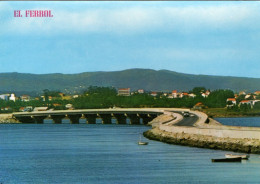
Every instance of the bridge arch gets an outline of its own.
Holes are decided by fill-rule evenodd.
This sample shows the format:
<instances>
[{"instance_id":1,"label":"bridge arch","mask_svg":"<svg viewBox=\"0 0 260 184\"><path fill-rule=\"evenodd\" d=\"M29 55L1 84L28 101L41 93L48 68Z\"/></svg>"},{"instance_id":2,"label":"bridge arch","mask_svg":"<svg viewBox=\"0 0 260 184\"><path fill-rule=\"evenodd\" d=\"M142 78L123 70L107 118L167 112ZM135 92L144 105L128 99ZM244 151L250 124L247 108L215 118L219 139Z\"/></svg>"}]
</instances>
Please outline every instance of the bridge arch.
<instances>
[{"instance_id":1,"label":"bridge arch","mask_svg":"<svg viewBox=\"0 0 260 184\"><path fill-rule=\"evenodd\" d=\"M42 124L46 118L48 119L52 119L54 124L61 124L64 118L69 119L71 124L78 124L81 119L86 119L86 124L97 124L96 119L101 118L103 124L112 124L115 118L116 124L128 124L128 119L130 122L130 124L141 124L146 124L153 119L164 112L162 110L154 109L111 109L85 109L83 110L74 110L52 111L29 112L13 113L13 117L14 117L22 123L37 123Z\"/></svg>"}]
</instances>

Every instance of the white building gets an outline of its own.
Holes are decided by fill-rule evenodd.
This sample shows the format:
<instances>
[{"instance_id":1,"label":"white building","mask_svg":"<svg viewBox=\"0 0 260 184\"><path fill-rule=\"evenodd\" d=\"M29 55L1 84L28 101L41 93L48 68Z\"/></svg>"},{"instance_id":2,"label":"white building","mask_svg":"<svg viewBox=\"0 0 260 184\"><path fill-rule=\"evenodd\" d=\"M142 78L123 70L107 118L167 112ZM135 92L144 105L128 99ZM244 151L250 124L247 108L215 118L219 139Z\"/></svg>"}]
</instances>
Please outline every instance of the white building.
<instances>
[{"instance_id":1,"label":"white building","mask_svg":"<svg viewBox=\"0 0 260 184\"><path fill-rule=\"evenodd\" d=\"M15 103L16 98L14 93L12 93L9 99L10 100L14 101Z\"/></svg>"},{"instance_id":2,"label":"white building","mask_svg":"<svg viewBox=\"0 0 260 184\"><path fill-rule=\"evenodd\" d=\"M0 99L8 101L9 99L10 94L1 94L0 97Z\"/></svg>"},{"instance_id":3,"label":"white building","mask_svg":"<svg viewBox=\"0 0 260 184\"><path fill-rule=\"evenodd\" d=\"M172 93L173 98L177 98L177 94L178 96L177 91L178 90L173 90Z\"/></svg>"},{"instance_id":4,"label":"white building","mask_svg":"<svg viewBox=\"0 0 260 184\"><path fill-rule=\"evenodd\" d=\"M118 89L118 95L121 96L130 96L130 88L122 88Z\"/></svg>"},{"instance_id":5,"label":"white building","mask_svg":"<svg viewBox=\"0 0 260 184\"><path fill-rule=\"evenodd\" d=\"M139 89L138 92L138 93L143 94L144 92L144 90L143 89Z\"/></svg>"}]
</instances>

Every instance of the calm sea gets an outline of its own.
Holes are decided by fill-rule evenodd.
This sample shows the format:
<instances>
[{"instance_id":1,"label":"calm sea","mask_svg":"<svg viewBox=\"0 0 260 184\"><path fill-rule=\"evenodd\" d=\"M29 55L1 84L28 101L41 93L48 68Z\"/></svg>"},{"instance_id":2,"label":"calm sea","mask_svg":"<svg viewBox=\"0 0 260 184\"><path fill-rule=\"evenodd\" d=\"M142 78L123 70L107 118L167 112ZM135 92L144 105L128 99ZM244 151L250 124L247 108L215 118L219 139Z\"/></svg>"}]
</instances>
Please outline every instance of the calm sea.
<instances>
[{"instance_id":1,"label":"calm sea","mask_svg":"<svg viewBox=\"0 0 260 184\"><path fill-rule=\"evenodd\" d=\"M241 163L212 163L211 158L223 158L226 151L204 149L174 145L149 140L149 145L145 146L138 146L137 143L140 133L149 129L150 127L139 125L108 125L96 124L92 125L84 124L0 124L0 183L5 184L13 183L22 184L50 184L55 183L66 184L82 183L93 184L156 184L179 183L260 183L259 170L260 172L260 155L251 155L250 159ZM260 123L260 118L255 119ZM245 118L241 118L244 123Z\"/></svg>"},{"instance_id":2,"label":"calm sea","mask_svg":"<svg viewBox=\"0 0 260 184\"><path fill-rule=\"evenodd\" d=\"M214 118L218 121L225 125L238 126L243 126L256 127L260 127L260 117L244 117L242 118Z\"/></svg>"}]
</instances>

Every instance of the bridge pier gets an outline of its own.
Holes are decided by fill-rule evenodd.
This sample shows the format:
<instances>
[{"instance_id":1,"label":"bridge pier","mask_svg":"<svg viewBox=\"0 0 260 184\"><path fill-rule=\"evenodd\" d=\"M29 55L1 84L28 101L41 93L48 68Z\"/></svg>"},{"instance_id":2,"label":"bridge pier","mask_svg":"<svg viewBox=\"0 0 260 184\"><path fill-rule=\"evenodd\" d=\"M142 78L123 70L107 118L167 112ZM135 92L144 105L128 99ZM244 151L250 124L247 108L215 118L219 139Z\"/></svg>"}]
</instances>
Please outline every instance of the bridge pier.
<instances>
[{"instance_id":1,"label":"bridge pier","mask_svg":"<svg viewBox=\"0 0 260 184\"><path fill-rule=\"evenodd\" d=\"M82 115L80 114L81 115L77 114L76 114L74 115L68 115L69 120L70 118L70 123L73 124L79 124L79 119L80 119Z\"/></svg>"},{"instance_id":2,"label":"bridge pier","mask_svg":"<svg viewBox=\"0 0 260 184\"><path fill-rule=\"evenodd\" d=\"M66 116L64 115L51 115L51 118L55 124L61 124L62 123L62 119Z\"/></svg>"},{"instance_id":3,"label":"bridge pier","mask_svg":"<svg viewBox=\"0 0 260 184\"><path fill-rule=\"evenodd\" d=\"M97 114L84 114L84 115L86 118L87 124L96 124L96 122Z\"/></svg>"},{"instance_id":4,"label":"bridge pier","mask_svg":"<svg viewBox=\"0 0 260 184\"><path fill-rule=\"evenodd\" d=\"M130 124L140 124L140 116L139 118L138 114L127 114L127 116L128 116L130 120Z\"/></svg>"},{"instance_id":5,"label":"bridge pier","mask_svg":"<svg viewBox=\"0 0 260 184\"><path fill-rule=\"evenodd\" d=\"M102 124L111 124L112 123L111 119L112 121L112 117L111 114L99 114L99 116L100 116L102 120Z\"/></svg>"},{"instance_id":6,"label":"bridge pier","mask_svg":"<svg viewBox=\"0 0 260 184\"><path fill-rule=\"evenodd\" d=\"M44 119L48 116L34 116L33 118L37 124L43 124L44 123Z\"/></svg>"},{"instance_id":7,"label":"bridge pier","mask_svg":"<svg viewBox=\"0 0 260 184\"><path fill-rule=\"evenodd\" d=\"M125 114L117 114L113 113L113 116L116 118L117 124L126 124L126 120L127 116L126 118Z\"/></svg>"},{"instance_id":8,"label":"bridge pier","mask_svg":"<svg viewBox=\"0 0 260 184\"><path fill-rule=\"evenodd\" d=\"M142 118L143 122L144 125L148 124L149 121L151 121L151 117L148 116L148 114L140 114L139 116Z\"/></svg>"}]
</instances>

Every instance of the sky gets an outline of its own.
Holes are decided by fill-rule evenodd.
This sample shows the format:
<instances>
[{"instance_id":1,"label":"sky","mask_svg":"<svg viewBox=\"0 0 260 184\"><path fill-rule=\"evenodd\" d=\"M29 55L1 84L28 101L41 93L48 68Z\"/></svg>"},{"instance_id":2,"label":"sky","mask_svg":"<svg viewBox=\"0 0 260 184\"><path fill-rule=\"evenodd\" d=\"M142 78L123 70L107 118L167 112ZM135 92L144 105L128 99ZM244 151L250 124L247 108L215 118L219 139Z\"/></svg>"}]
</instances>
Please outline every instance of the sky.
<instances>
[{"instance_id":1,"label":"sky","mask_svg":"<svg viewBox=\"0 0 260 184\"><path fill-rule=\"evenodd\" d=\"M260 78L260 2L228 1L200 1L193 2L187 1L183 2L179 1L131 2L84 2L80 1L74 2L26 1L28 2L0 2L0 73L13 72L42 74L49 73L64 73L68 74L98 71L115 71L133 68L142 68L159 70L164 69L183 73L213 75L248 77ZM14 17L14 10L40 10L52 10L53 18L31 17Z\"/></svg>"}]
</instances>

